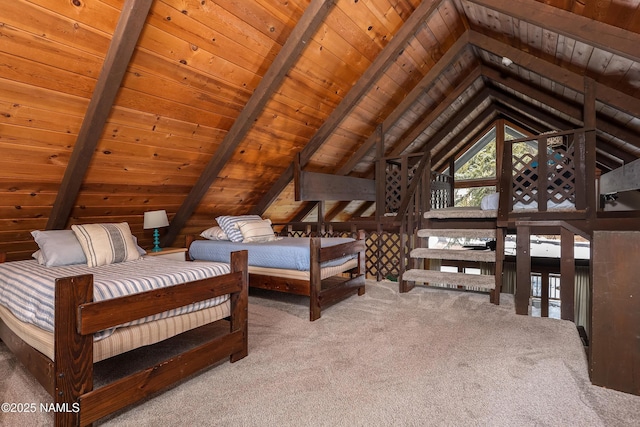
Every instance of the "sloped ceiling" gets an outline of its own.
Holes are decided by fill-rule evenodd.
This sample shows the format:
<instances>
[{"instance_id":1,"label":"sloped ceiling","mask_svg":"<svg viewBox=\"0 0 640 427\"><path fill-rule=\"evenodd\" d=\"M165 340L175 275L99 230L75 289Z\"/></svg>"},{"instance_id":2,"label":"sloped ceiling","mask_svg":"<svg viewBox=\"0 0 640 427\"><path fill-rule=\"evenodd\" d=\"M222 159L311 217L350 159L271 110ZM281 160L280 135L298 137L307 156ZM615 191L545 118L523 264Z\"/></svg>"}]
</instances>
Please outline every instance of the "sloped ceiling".
<instances>
[{"instance_id":1,"label":"sloped ceiling","mask_svg":"<svg viewBox=\"0 0 640 427\"><path fill-rule=\"evenodd\" d=\"M173 223L164 239L168 242L210 226L217 215L259 212L279 222L304 215L306 204L294 201L290 162L300 152L305 170L372 177L376 140L383 134L386 155L431 150L434 160L442 163L498 118L504 118L533 132L581 126L585 85L592 81L596 92L598 166L605 171L640 157L640 1L507 0L350 0L346 1L288 0L127 0L4 0L0 31L0 248L12 259L26 258L36 248L28 232L35 229L63 228L73 223L127 221L144 246L152 236L142 229L142 212L166 208ZM360 214L371 208L357 202L329 205L337 219ZM505 55L514 62L506 68L501 62Z\"/></svg>"}]
</instances>

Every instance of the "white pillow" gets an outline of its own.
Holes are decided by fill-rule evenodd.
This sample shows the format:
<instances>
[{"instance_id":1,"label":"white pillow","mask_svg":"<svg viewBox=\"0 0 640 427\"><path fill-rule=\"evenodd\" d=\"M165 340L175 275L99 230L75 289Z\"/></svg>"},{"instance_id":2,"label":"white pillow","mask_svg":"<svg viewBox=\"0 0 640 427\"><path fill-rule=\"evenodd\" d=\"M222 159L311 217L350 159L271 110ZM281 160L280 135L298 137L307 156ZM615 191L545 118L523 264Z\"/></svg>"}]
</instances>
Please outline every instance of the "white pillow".
<instances>
[{"instance_id":1,"label":"white pillow","mask_svg":"<svg viewBox=\"0 0 640 427\"><path fill-rule=\"evenodd\" d=\"M39 247L39 254L36 258L40 264L50 267L62 266L78 264L85 264L87 261L82 248L72 230L47 230L45 231L35 230L30 233Z\"/></svg>"},{"instance_id":2,"label":"white pillow","mask_svg":"<svg viewBox=\"0 0 640 427\"><path fill-rule=\"evenodd\" d=\"M72 225L72 229L81 245L87 260L87 265L91 267L139 259L140 255L130 230L128 223L124 223Z\"/></svg>"},{"instance_id":3,"label":"white pillow","mask_svg":"<svg viewBox=\"0 0 640 427\"><path fill-rule=\"evenodd\" d=\"M226 234L222 229L222 228L218 226L215 226L203 231L200 235L202 237L209 240L229 240L228 236Z\"/></svg>"},{"instance_id":4,"label":"white pillow","mask_svg":"<svg viewBox=\"0 0 640 427\"><path fill-rule=\"evenodd\" d=\"M276 240L276 237L271 226L271 221L267 219L265 220L239 221L238 220L237 225L243 237L242 243L255 242L267 242Z\"/></svg>"},{"instance_id":5,"label":"white pillow","mask_svg":"<svg viewBox=\"0 0 640 427\"><path fill-rule=\"evenodd\" d=\"M32 258L36 260L37 260L38 263L42 265L46 265L46 260L45 260L41 250L40 249L38 250L32 254ZM83 252L83 256L84 258L84 254ZM86 259L85 257L85 261L86 263Z\"/></svg>"}]
</instances>

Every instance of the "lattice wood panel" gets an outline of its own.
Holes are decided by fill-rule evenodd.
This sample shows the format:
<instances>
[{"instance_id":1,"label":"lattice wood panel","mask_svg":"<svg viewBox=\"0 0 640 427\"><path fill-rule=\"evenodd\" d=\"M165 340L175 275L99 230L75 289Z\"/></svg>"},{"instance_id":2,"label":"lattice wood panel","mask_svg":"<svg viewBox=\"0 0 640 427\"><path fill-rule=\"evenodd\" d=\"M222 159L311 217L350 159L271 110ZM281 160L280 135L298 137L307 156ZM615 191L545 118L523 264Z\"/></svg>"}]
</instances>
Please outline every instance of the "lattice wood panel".
<instances>
[{"instance_id":1,"label":"lattice wood panel","mask_svg":"<svg viewBox=\"0 0 640 427\"><path fill-rule=\"evenodd\" d=\"M388 162L386 166L385 183L385 213L390 213L397 212L402 202L402 197L404 192L402 186L402 182L403 174L406 174L406 186L409 187L419 165L419 162L403 170L402 165L397 163L392 163Z\"/></svg>"},{"instance_id":2,"label":"lattice wood panel","mask_svg":"<svg viewBox=\"0 0 640 427\"><path fill-rule=\"evenodd\" d=\"M386 177L385 194L385 213L397 212L399 206L400 208L402 191L401 184L401 175L402 171L400 165L391 164L387 163L386 172L385 179Z\"/></svg>"},{"instance_id":3,"label":"lattice wood panel","mask_svg":"<svg viewBox=\"0 0 640 427\"><path fill-rule=\"evenodd\" d=\"M567 149L563 146L554 147L552 155L550 157L548 171L548 199L556 203L560 203L567 200L575 203L575 174L574 151L573 145Z\"/></svg>"},{"instance_id":4,"label":"lattice wood panel","mask_svg":"<svg viewBox=\"0 0 640 427\"><path fill-rule=\"evenodd\" d=\"M365 252L367 277L378 279L391 278L397 278L400 273L400 266L408 257L409 248L406 240L408 236L397 233L369 231L365 231L366 248ZM353 237L350 232L324 232L321 237ZM292 237L310 237L311 234L315 235L318 233L310 233L306 231L300 231L292 230L287 234ZM401 238L405 238L405 253L402 257L401 250Z\"/></svg>"},{"instance_id":5,"label":"lattice wood panel","mask_svg":"<svg viewBox=\"0 0 640 427\"><path fill-rule=\"evenodd\" d=\"M513 155L512 171L513 175L513 204L520 202L524 205L532 204L536 199L535 193L537 193L538 187L538 171L536 165L536 154L525 153L521 155Z\"/></svg>"},{"instance_id":6,"label":"lattice wood panel","mask_svg":"<svg viewBox=\"0 0 640 427\"><path fill-rule=\"evenodd\" d=\"M536 153L527 153L520 155L513 154L512 172L513 178L513 203L521 203L525 205L530 205L537 200L537 193L540 188L548 194L543 203L551 201L557 204L567 200L575 203L575 183L574 146L556 145L547 147L547 163L544 171L537 165Z\"/></svg>"}]
</instances>

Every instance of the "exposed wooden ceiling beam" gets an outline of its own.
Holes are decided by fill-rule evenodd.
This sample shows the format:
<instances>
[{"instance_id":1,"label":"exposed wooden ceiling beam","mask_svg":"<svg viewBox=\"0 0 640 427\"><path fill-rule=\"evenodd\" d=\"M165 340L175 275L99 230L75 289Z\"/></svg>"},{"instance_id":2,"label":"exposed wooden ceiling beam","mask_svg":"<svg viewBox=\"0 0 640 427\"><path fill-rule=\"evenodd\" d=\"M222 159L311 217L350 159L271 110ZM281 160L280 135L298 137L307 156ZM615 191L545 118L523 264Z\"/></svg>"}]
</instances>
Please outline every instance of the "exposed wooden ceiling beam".
<instances>
[{"instance_id":1,"label":"exposed wooden ceiling beam","mask_svg":"<svg viewBox=\"0 0 640 427\"><path fill-rule=\"evenodd\" d=\"M440 128L437 132L428 139L418 151L423 153L419 161L419 166L415 172L417 176L421 176L423 168L427 166L427 159L431 159L431 151L437 144L451 133L463 120L480 107L483 102L489 97L489 91L485 87L473 97L474 98L467 103L450 118L444 126ZM405 198L398 209L398 216L404 215L409 203L409 198ZM413 194L420 180L414 179L409 185L407 192L408 196ZM424 131L432 122L427 123L423 122L424 127ZM406 144L404 140L401 145ZM398 149L398 154L402 153ZM429 160L429 166L432 164Z\"/></svg>"},{"instance_id":2,"label":"exposed wooden ceiling beam","mask_svg":"<svg viewBox=\"0 0 640 427\"><path fill-rule=\"evenodd\" d=\"M507 104L498 102L494 102L493 106L499 114L505 118L505 119L523 127L535 130L534 134L538 134L543 132L553 130L567 130L573 128L572 124L564 121L564 125L560 127L551 125L544 120L539 116L531 117L522 113L511 107Z\"/></svg>"},{"instance_id":3,"label":"exposed wooden ceiling beam","mask_svg":"<svg viewBox=\"0 0 640 427\"><path fill-rule=\"evenodd\" d=\"M300 165L303 169L314 154L348 114L376 81L381 77L391 63L397 59L415 33L433 13L437 11L441 1L429 2L425 1L420 4L368 68L310 140L300 152ZM290 165L256 205L253 212L260 214L264 212L293 178L293 165Z\"/></svg>"},{"instance_id":4,"label":"exposed wooden ceiling beam","mask_svg":"<svg viewBox=\"0 0 640 427\"><path fill-rule=\"evenodd\" d=\"M556 82L580 93L584 93L584 77L570 70L540 58L523 50L519 49L480 33L470 30L469 35L470 43L480 49L501 57L508 57L517 65ZM596 100L637 117L640 117L640 100L630 95L618 91L600 83L595 82Z\"/></svg>"},{"instance_id":5,"label":"exposed wooden ceiling beam","mask_svg":"<svg viewBox=\"0 0 640 427\"><path fill-rule=\"evenodd\" d=\"M446 147L438 151L432 158L432 170L438 170L444 168L449 164L445 162L453 150L457 152L467 148L481 137L488 130L486 122L490 120L494 122L499 118L503 118L513 126L521 126L528 129L533 134L537 134L550 129L549 125L538 118L533 119L511 108L499 103L494 102L477 118L460 132L448 143ZM601 154L597 154L597 163L605 170L611 170L622 165L614 160ZM465 138L481 125L483 126L471 136L463 147L456 148ZM566 126L561 129L568 129L572 128L572 124L566 121Z\"/></svg>"},{"instance_id":6,"label":"exposed wooden ceiling beam","mask_svg":"<svg viewBox=\"0 0 640 427\"><path fill-rule=\"evenodd\" d=\"M430 152L439 142L445 138L466 118L473 114L489 96L491 93L486 87L480 91L448 120L446 124L442 127L425 142L417 151L424 152ZM416 139L419 134L423 132L432 124L434 120L428 121L422 121L420 128L418 128L410 135L400 141L392 151L391 156L401 155L404 150L400 150L401 147L406 147Z\"/></svg>"},{"instance_id":7,"label":"exposed wooden ceiling beam","mask_svg":"<svg viewBox=\"0 0 640 427\"><path fill-rule=\"evenodd\" d=\"M547 112L540 110L524 101L514 97L498 88L492 88L493 94L496 101L495 108L501 113L513 120L517 123L523 120L523 117L544 124L552 129L567 130L573 128L574 124L567 121ZM613 146L600 138L597 139L597 149L606 152L626 163L636 159L636 157ZM597 161L608 168L611 163L603 159L599 156ZM517 110L527 109L528 113L532 111L537 111L537 114L527 114L527 115Z\"/></svg>"},{"instance_id":8,"label":"exposed wooden ceiling beam","mask_svg":"<svg viewBox=\"0 0 640 427\"><path fill-rule=\"evenodd\" d=\"M332 221L335 217L347 208L347 206L352 202L350 201L340 201L328 212L325 215L324 221L328 222Z\"/></svg>"},{"instance_id":9,"label":"exposed wooden ceiling beam","mask_svg":"<svg viewBox=\"0 0 640 427\"><path fill-rule=\"evenodd\" d=\"M497 114L495 107L491 106L483 111L461 131L456 134L446 146L436 152L433 153L432 160L432 169L436 169L444 162L448 159L451 154L455 154L454 152L457 146L470 136L469 141L474 141L480 138L483 133L487 132L487 127L489 123L495 121Z\"/></svg>"},{"instance_id":10,"label":"exposed wooden ceiling beam","mask_svg":"<svg viewBox=\"0 0 640 427\"><path fill-rule=\"evenodd\" d=\"M504 117L520 125L524 121L534 121L546 128L543 130L538 130L534 133L539 133L553 129L539 117L531 118L501 103L494 103L494 108ZM614 160L616 153L623 154L623 158L636 158L626 153L622 152L616 148L608 144L603 149L601 140L598 140L601 146L596 146L596 149L603 154L597 156L597 162L603 165L607 169L612 169L619 166L625 162L619 159ZM555 127L555 129L564 130L572 129L572 124L568 122L565 122L566 125L562 127ZM605 160L605 152L607 156Z\"/></svg>"},{"instance_id":11,"label":"exposed wooden ceiling beam","mask_svg":"<svg viewBox=\"0 0 640 427\"><path fill-rule=\"evenodd\" d=\"M398 155L425 130L428 126L436 120L442 113L446 109L458 98L461 92L467 89L480 75L478 66L462 83L458 85L454 91L450 93L445 102L441 103L438 107L424 118L419 125L415 127L404 137L400 139L401 143L402 149L392 150L393 155ZM451 118L447 123L448 124L431 138L444 138L450 131L452 126L465 118L484 101L490 96L489 91L482 90L466 105ZM373 176L373 168L365 175L368 177ZM395 153L397 151L401 152Z\"/></svg>"},{"instance_id":12,"label":"exposed wooden ceiling beam","mask_svg":"<svg viewBox=\"0 0 640 427\"><path fill-rule=\"evenodd\" d=\"M595 20L534 0L465 0L471 3L476 4L506 15L512 19L517 19L565 36L581 42L637 62L639 58L640 35L636 33Z\"/></svg>"},{"instance_id":13,"label":"exposed wooden ceiling beam","mask_svg":"<svg viewBox=\"0 0 640 427\"><path fill-rule=\"evenodd\" d=\"M499 109L493 104L497 111L500 118L504 119L512 125L520 128L519 131L525 131L525 133L533 134L537 134L548 131L552 130L548 125L541 123L526 116L520 114L513 110L512 111L516 114L516 118L509 117L508 115L504 114L503 110Z\"/></svg>"},{"instance_id":14,"label":"exposed wooden ceiling beam","mask_svg":"<svg viewBox=\"0 0 640 427\"><path fill-rule=\"evenodd\" d=\"M420 123L415 126L399 139L387 157L400 156L412 142L413 142L432 124L439 118L442 113L452 105L459 95L455 95L460 90L466 90L475 80L476 76L471 82L466 79L435 110L422 119ZM463 120L476 109L489 97L490 93L484 88L469 102L460 109L447 123L444 128L439 131L427 141L427 145L435 138L439 138L431 146L435 145L439 140L447 136L448 132L455 128L454 123L458 123ZM373 177L375 165L372 165L365 177ZM479 69L470 74L475 76Z\"/></svg>"},{"instance_id":15,"label":"exposed wooden ceiling beam","mask_svg":"<svg viewBox=\"0 0 640 427\"><path fill-rule=\"evenodd\" d=\"M375 202L371 201L364 201L353 214L350 218L351 219L355 218L359 218L369 209L373 206Z\"/></svg>"},{"instance_id":16,"label":"exposed wooden ceiling beam","mask_svg":"<svg viewBox=\"0 0 640 427\"><path fill-rule=\"evenodd\" d=\"M596 145L596 163L599 168L604 171L610 171L616 169L625 164L624 162L620 162L619 159L614 159L613 157L609 156L607 152L599 150Z\"/></svg>"},{"instance_id":17,"label":"exposed wooden ceiling beam","mask_svg":"<svg viewBox=\"0 0 640 427\"><path fill-rule=\"evenodd\" d=\"M46 226L47 229L60 229L65 228L92 158L103 131L104 126L109 115L134 50L145 23L149 10L153 0L127 0L124 4L109 47L99 76L81 126L71 155L68 163Z\"/></svg>"},{"instance_id":18,"label":"exposed wooden ceiling beam","mask_svg":"<svg viewBox=\"0 0 640 427\"><path fill-rule=\"evenodd\" d=\"M569 129L575 126L574 125L561 118L543 110L515 96L496 87L487 87L495 101L515 110L528 117L539 120L545 123L553 129Z\"/></svg>"},{"instance_id":19,"label":"exposed wooden ceiling beam","mask_svg":"<svg viewBox=\"0 0 640 427\"><path fill-rule=\"evenodd\" d=\"M532 85L521 80L518 76L512 75L485 65L481 66L482 75L491 82L500 84L514 91L539 102L557 111L562 112L575 119L578 125L582 125L582 108L577 103L573 104L563 101L556 95L545 92L536 88Z\"/></svg>"},{"instance_id":20,"label":"exposed wooden ceiling beam","mask_svg":"<svg viewBox=\"0 0 640 427\"><path fill-rule=\"evenodd\" d=\"M508 76L501 72L490 67L482 66L482 75L492 81L503 85L559 112L562 112L571 117L579 127L585 125L582 119L583 109L577 104L572 104L563 100L552 94L547 93L530 85L522 81L517 76ZM596 126L597 130L605 133L638 147L640 147L640 136L602 117L596 117Z\"/></svg>"},{"instance_id":21,"label":"exposed wooden ceiling beam","mask_svg":"<svg viewBox=\"0 0 640 427\"><path fill-rule=\"evenodd\" d=\"M468 34L465 32L447 51L429 71L425 75L421 81L382 123L383 132L385 132L394 126L406 113L420 97L427 90L435 83L437 78L442 74L468 45ZM374 131L350 158L336 173L338 174L345 175L349 173L354 169L358 162L374 148L377 140L377 132ZM454 100L475 80L472 75L470 83L468 77L451 93L447 97L443 102L439 103L432 114L441 114L441 105L447 106ZM479 70L475 70L471 74L479 73Z\"/></svg>"},{"instance_id":22,"label":"exposed wooden ceiling beam","mask_svg":"<svg viewBox=\"0 0 640 427\"><path fill-rule=\"evenodd\" d=\"M250 129L276 89L280 86L286 75L306 46L308 41L315 33L334 4L334 0L312 0L295 27L240 114L234 122L229 131L203 171L198 180L178 210L162 240L164 246L170 245L175 239L225 165L232 156L234 151Z\"/></svg>"}]
</instances>

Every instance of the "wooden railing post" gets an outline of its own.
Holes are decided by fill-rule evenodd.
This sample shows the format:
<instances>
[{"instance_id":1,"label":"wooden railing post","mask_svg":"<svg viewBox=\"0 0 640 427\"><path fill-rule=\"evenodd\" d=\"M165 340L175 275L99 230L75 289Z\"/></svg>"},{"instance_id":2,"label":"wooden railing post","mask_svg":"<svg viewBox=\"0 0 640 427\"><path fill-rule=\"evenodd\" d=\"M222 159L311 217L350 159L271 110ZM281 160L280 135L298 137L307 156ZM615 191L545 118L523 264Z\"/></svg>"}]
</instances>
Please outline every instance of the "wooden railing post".
<instances>
[{"instance_id":1,"label":"wooden railing post","mask_svg":"<svg viewBox=\"0 0 640 427\"><path fill-rule=\"evenodd\" d=\"M549 271L545 271L541 273L541 308L540 317L549 317Z\"/></svg>"},{"instance_id":2,"label":"wooden railing post","mask_svg":"<svg viewBox=\"0 0 640 427\"><path fill-rule=\"evenodd\" d=\"M547 212L547 189L548 159L547 152L546 137L539 137L537 140L537 160L538 164L537 169L537 173L538 177L537 182L537 188L536 199L539 212Z\"/></svg>"},{"instance_id":3,"label":"wooden railing post","mask_svg":"<svg viewBox=\"0 0 640 427\"><path fill-rule=\"evenodd\" d=\"M516 279L515 306L516 314L524 315L528 315L529 301L531 293L531 268L530 245L530 226L517 225L516 250Z\"/></svg>"},{"instance_id":4,"label":"wooden railing post","mask_svg":"<svg viewBox=\"0 0 640 427\"><path fill-rule=\"evenodd\" d=\"M495 253L496 257L494 275L495 273L495 287L493 292L491 296L491 300L494 304L499 305L500 303L500 296L502 285L504 265L505 247L504 243L505 235L505 229L500 227L496 227L496 248Z\"/></svg>"},{"instance_id":5,"label":"wooden railing post","mask_svg":"<svg viewBox=\"0 0 640 427\"><path fill-rule=\"evenodd\" d=\"M505 141L504 146L503 153L501 177L499 191L499 197L498 222L507 221L510 210L511 212L512 202L512 197L511 195L513 184L512 146L512 142Z\"/></svg>"},{"instance_id":6,"label":"wooden railing post","mask_svg":"<svg viewBox=\"0 0 640 427\"><path fill-rule=\"evenodd\" d=\"M561 227L561 279L560 288L561 310L561 319L566 320L574 321L574 305L575 283L575 262L574 247L575 235L565 227Z\"/></svg>"}]
</instances>

